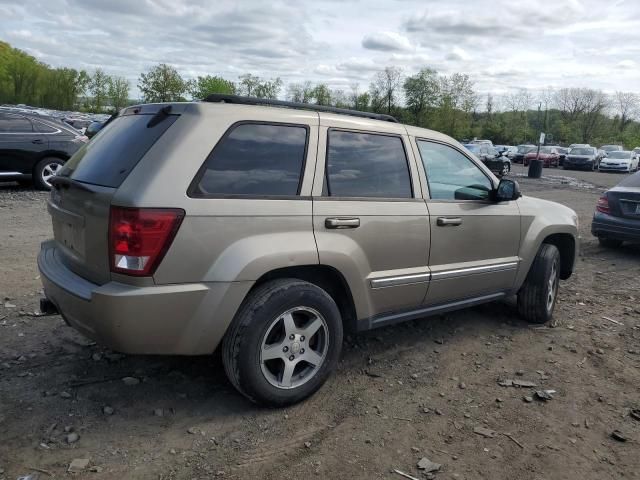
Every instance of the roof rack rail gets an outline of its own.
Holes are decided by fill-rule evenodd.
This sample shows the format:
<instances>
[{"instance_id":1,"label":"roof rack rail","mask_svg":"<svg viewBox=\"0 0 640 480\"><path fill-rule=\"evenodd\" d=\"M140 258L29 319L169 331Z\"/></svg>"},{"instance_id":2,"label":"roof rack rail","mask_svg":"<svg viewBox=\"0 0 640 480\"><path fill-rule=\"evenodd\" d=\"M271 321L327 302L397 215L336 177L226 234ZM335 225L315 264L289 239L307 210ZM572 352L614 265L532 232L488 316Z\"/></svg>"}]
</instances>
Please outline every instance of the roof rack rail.
<instances>
[{"instance_id":1,"label":"roof rack rail","mask_svg":"<svg viewBox=\"0 0 640 480\"><path fill-rule=\"evenodd\" d=\"M270 99L250 97L227 94L210 94L203 100L206 102L212 102L227 103L249 105L260 105L299 109L340 114L372 119L377 120L399 123L397 119L390 115L373 113L334 107Z\"/></svg>"}]
</instances>

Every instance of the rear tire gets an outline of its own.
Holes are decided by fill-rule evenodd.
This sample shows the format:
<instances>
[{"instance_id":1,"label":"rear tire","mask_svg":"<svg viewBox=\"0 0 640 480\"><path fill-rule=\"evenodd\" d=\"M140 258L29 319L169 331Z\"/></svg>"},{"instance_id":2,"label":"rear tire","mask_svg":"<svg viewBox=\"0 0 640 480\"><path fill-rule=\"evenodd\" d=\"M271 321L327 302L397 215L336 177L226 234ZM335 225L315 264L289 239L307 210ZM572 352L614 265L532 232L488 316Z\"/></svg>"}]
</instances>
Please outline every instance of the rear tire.
<instances>
[{"instance_id":1,"label":"rear tire","mask_svg":"<svg viewBox=\"0 0 640 480\"><path fill-rule=\"evenodd\" d=\"M252 401L264 405L280 407L296 403L308 397L318 390L336 367L342 346L343 328L340 312L334 300L325 291L313 284L295 279L278 279L260 286L250 293L238 311L223 340L222 349L223 362L227 376L236 389Z\"/></svg>"},{"instance_id":2,"label":"rear tire","mask_svg":"<svg viewBox=\"0 0 640 480\"><path fill-rule=\"evenodd\" d=\"M518 293L517 299L519 314L530 323L542 324L551 320L556 302L558 290L560 267L560 253L555 245L547 244L542 244L534 260L523 285Z\"/></svg>"},{"instance_id":3,"label":"rear tire","mask_svg":"<svg viewBox=\"0 0 640 480\"><path fill-rule=\"evenodd\" d=\"M51 157L45 157L34 167L33 178L34 185L40 190L50 190L52 186L48 181L54 176L55 176L65 162L59 158Z\"/></svg>"},{"instance_id":4,"label":"rear tire","mask_svg":"<svg viewBox=\"0 0 640 480\"><path fill-rule=\"evenodd\" d=\"M618 248L622 245L623 241L621 240L611 238L603 237L598 237L599 242L602 247L609 248Z\"/></svg>"}]
</instances>

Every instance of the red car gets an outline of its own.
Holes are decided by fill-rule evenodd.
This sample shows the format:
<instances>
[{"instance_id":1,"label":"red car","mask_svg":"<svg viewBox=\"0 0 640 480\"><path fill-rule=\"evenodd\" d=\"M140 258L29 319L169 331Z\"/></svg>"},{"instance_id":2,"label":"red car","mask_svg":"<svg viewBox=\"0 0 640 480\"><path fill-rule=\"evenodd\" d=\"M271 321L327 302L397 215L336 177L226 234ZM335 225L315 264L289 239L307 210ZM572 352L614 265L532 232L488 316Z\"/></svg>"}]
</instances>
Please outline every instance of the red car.
<instances>
[{"instance_id":1,"label":"red car","mask_svg":"<svg viewBox=\"0 0 640 480\"><path fill-rule=\"evenodd\" d=\"M544 146L539 148L540 149L538 158L543 161L543 167L558 167L560 162L560 154L557 149L553 147ZM530 161L536 159L537 154L536 149L524 155L523 165L527 167Z\"/></svg>"}]
</instances>

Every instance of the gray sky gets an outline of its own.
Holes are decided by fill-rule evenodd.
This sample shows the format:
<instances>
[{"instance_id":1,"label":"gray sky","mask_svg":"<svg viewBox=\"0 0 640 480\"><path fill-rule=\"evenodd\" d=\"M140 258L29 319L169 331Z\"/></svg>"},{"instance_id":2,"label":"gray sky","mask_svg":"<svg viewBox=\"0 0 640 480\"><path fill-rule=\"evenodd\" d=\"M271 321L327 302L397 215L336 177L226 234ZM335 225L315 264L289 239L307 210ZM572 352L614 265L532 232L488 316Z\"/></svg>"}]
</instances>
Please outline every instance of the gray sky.
<instances>
[{"instance_id":1,"label":"gray sky","mask_svg":"<svg viewBox=\"0 0 640 480\"><path fill-rule=\"evenodd\" d=\"M381 0L360 1L334 0L295 1L153 0L0 0L0 38L53 66L68 66L90 70L101 67L108 73L127 77L131 82L133 95L138 95L136 84L139 73L160 62L173 64L185 78L214 73L235 81L238 75L248 72L265 77L280 76L286 83L307 80L327 83L332 87L348 90L355 81L365 90L377 70L389 65L399 66L408 75L427 65L443 73L469 73L480 92L504 93L519 87L536 89L569 86L597 88L607 91L640 91L640 0L526 0L449 0L445 1Z\"/></svg>"}]
</instances>

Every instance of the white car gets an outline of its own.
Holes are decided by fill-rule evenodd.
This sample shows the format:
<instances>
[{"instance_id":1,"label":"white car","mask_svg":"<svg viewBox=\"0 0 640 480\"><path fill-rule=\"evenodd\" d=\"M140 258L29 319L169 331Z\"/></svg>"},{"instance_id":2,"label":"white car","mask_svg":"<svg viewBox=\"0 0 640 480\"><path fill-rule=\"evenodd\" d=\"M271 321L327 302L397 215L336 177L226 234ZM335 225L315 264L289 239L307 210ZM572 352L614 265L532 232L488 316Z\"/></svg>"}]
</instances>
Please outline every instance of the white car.
<instances>
[{"instance_id":1,"label":"white car","mask_svg":"<svg viewBox=\"0 0 640 480\"><path fill-rule=\"evenodd\" d=\"M630 172L638 170L639 162L638 155L632 151L609 151L607 157L603 158L599 166L600 171L611 171Z\"/></svg>"}]
</instances>

